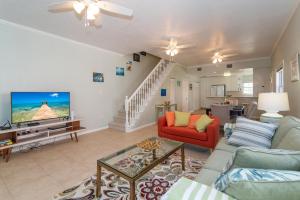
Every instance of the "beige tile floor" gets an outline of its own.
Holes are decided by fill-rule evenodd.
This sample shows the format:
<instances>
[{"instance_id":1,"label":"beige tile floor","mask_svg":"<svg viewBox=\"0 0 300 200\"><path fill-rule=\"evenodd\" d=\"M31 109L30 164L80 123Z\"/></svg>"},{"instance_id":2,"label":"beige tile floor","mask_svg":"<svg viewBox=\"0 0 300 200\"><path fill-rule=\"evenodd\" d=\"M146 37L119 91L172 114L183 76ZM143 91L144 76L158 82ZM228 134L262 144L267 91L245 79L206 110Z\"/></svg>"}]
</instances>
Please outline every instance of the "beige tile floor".
<instances>
[{"instance_id":1,"label":"beige tile floor","mask_svg":"<svg viewBox=\"0 0 300 200\"><path fill-rule=\"evenodd\" d=\"M146 138L157 135L156 126L151 126L132 133L125 133L109 129L85 135L79 137L79 143L75 143L68 139L44 146L38 149L31 150L27 152L16 153L11 156L11 160L7 163L0 159L0 200L50 200L53 195L67 188L75 185L84 179L94 174L96 170L96 160L104 156L138 142ZM206 159L209 155L208 151L194 146L188 145L186 149L186 156L198 159Z\"/></svg>"}]
</instances>

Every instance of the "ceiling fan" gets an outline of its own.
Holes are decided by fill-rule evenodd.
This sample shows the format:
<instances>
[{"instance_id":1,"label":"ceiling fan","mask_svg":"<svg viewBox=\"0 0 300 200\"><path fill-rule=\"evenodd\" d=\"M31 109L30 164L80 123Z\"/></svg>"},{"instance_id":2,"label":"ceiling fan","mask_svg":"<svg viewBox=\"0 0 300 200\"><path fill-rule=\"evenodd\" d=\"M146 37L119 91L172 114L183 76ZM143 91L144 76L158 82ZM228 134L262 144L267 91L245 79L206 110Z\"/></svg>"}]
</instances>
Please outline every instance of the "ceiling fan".
<instances>
[{"instance_id":1,"label":"ceiling fan","mask_svg":"<svg viewBox=\"0 0 300 200\"><path fill-rule=\"evenodd\" d=\"M215 64L220 63L224 61L224 59L234 56L239 55L235 53L231 54L227 54L221 53L227 50L222 50L220 49L218 50L213 51L215 52L211 59L212 59L212 63Z\"/></svg>"},{"instance_id":2,"label":"ceiling fan","mask_svg":"<svg viewBox=\"0 0 300 200\"><path fill-rule=\"evenodd\" d=\"M93 24L96 25L100 25L100 11L108 12L122 16L130 17L134 14L132 10L114 3L108 2L109 1L97 0L67 0L62 2L61 2L50 5L48 10L51 12L57 12L74 11L78 14L80 15L84 14L85 16L85 26L89 26Z\"/></svg>"},{"instance_id":3,"label":"ceiling fan","mask_svg":"<svg viewBox=\"0 0 300 200\"><path fill-rule=\"evenodd\" d=\"M168 40L168 45L166 46L161 47L161 46L157 48L163 49L165 53L169 56L170 56L170 60L172 61L174 56L176 56L180 51L180 50L192 47L191 45L178 45L178 42L176 38L172 37Z\"/></svg>"}]
</instances>

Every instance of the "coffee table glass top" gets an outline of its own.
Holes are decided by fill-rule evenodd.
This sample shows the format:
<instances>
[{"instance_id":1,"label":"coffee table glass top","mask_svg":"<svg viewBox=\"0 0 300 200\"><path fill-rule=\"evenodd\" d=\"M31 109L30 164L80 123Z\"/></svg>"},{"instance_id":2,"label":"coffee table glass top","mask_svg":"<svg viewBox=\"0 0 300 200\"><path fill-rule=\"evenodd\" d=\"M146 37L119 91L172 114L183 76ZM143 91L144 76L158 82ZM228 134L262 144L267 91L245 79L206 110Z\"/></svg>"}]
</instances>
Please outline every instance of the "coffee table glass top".
<instances>
[{"instance_id":1,"label":"coffee table glass top","mask_svg":"<svg viewBox=\"0 0 300 200\"><path fill-rule=\"evenodd\" d=\"M155 151L151 150L145 150L137 146L138 144L129 147L112 154L106 157L99 159L98 162L108 166L115 170L132 178L134 177L144 170L151 166L155 162L159 159L163 158L175 150L180 148L184 144L181 142L179 142L161 138L157 137L153 137L146 140L156 141L159 143L159 147Z\"/></svg>"}]
</instances>

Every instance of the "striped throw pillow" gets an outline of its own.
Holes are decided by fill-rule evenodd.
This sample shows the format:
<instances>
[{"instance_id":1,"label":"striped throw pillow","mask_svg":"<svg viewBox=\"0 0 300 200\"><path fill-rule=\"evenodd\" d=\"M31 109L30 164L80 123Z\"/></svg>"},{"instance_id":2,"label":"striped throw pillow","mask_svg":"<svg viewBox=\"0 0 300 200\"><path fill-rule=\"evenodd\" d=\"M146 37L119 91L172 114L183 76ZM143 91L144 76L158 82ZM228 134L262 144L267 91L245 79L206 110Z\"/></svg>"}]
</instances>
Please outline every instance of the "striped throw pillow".
<instances>
[{"instance_id":1,"label":"striped throw pillow","mask_svg":"<svg viewBox=\"0 0 300 200\"><path fill-rule=\"evenodd\" d=\"M219 191L214 188L186 178L182 177L161 197L161 200L235 200L235 199Z\"/></svg>"},{"instance_id":2,"label":"striped throw pillow","mask_svg":"<svg viewBox=\"0 0 300 200\"><path fill-rule=\"evenodd\" d=\"M232 136L228 139L228 143L237 146L248 146L253 147L270 148L273 135L274 135L276 128L277 130L277 125L268 123L264 123L244 118L245 117L239 117L236 122L236 126L233 130Z\"/></svg>"}]
</instances>

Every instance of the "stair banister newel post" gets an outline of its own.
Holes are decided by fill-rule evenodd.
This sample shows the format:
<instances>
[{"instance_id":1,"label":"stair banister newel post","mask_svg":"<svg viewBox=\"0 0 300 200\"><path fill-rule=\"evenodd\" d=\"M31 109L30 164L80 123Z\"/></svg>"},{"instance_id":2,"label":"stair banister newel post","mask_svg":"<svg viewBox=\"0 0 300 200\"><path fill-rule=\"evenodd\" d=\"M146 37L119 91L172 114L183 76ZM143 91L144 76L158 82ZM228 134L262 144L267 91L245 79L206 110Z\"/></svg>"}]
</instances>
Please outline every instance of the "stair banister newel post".
<instances>
[{"instance_id":1,"label":"stair banister newel post","mask_svg":"<svg viewBox=\"0 0 300 200\"><path fill-rule=\"evenodd\" d=\"M129 114L128 109L129 111L128 106L128 96L126 96L125 99L125 130L129 129L128 128L129 123L128 125L129 120L128 122L129 118Z\"/></svg>"}]
</instances>

